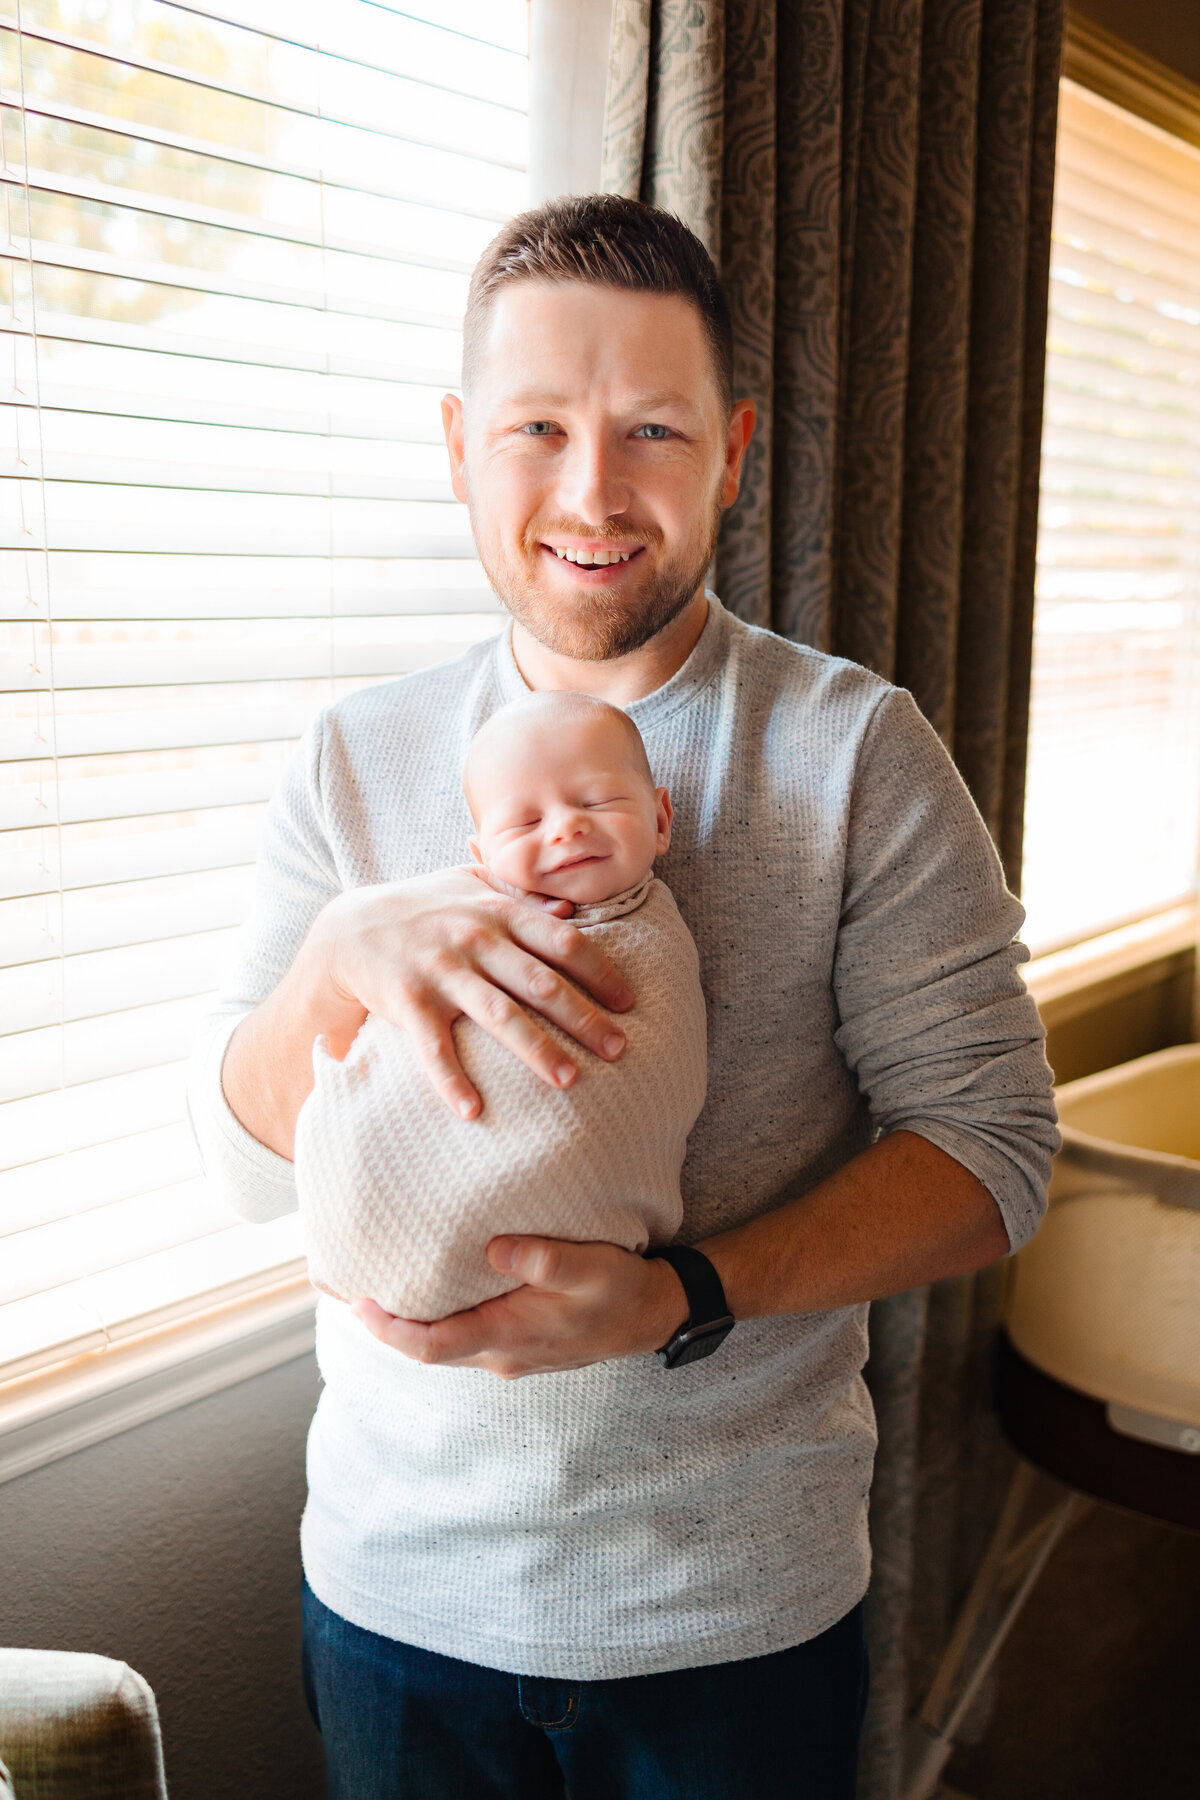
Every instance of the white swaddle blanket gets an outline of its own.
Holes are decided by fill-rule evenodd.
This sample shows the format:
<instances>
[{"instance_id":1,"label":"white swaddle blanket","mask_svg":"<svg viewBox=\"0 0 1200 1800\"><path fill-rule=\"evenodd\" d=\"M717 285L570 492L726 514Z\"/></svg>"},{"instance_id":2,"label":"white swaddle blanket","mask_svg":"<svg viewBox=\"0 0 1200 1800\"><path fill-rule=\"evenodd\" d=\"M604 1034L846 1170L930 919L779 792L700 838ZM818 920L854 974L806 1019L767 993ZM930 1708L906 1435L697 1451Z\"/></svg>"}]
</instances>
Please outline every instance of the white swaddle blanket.
<instances>
[{"instance_id":1,"label":"white swaddle blanket","mask_svg":"<svg viewBox=\"0 0 1200 1800\"><path fill-rule=\"evenodd\" d=\"M528 1233L584 1241L606 1240L634 1251L673 1240L683 1217L679 1178L689 1132L704 1103L707 1074L705 1009L695 944L665 884L649 876L635 888L606 901L578 908L573 921L608 954L635 993L635 1006L619 1020L628 1040L624 1054L612 1065L592 1055L539 1015L538 1023L580 1064L571 1088L554 1091L473 1021L461 1017L452 1029L463 1068L483 1098L483 1113L473 1121L459 1120L435 1094L403 1028L369 1016L343 1062L331 1058L321 1038L314 1045L315 1086L297 1118L295 1173L313 1283L349 1300L369 1296L394 1315L429 1321L517 1287L486 1262L485 1245L498 1233Z\"/></svg>"}]
</instances>

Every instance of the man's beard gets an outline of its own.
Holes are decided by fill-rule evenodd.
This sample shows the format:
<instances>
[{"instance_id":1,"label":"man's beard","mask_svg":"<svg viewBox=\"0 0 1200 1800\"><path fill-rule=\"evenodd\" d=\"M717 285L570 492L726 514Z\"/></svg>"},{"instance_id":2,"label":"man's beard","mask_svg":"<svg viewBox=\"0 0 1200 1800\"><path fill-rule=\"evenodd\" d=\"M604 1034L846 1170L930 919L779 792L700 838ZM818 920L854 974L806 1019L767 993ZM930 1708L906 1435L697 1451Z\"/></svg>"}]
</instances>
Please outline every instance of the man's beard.
<instances>
[{"instance_id":1,"label":"man's beard","mask_svg":"<svg viewBox=\"0 0 1200 1800\"><path fill-rule=\"evenodd\" d=\"M532 560L545 554L540 545L549 537L581 537L596 543L640 541L650 548L662 541L660 535L595 527L562 518L530 528L524 537L524 563L516 566L479 546L480 559L492 587L514 619L550 652L582 661L606 661L634 653L674 621L700 589L714 553L723 510L717 498L703 547L660 566L647 583L626 597L603 588L591 593L581 589L568 607L541 589L531 573Z\"/></svg>"}]
</instances>

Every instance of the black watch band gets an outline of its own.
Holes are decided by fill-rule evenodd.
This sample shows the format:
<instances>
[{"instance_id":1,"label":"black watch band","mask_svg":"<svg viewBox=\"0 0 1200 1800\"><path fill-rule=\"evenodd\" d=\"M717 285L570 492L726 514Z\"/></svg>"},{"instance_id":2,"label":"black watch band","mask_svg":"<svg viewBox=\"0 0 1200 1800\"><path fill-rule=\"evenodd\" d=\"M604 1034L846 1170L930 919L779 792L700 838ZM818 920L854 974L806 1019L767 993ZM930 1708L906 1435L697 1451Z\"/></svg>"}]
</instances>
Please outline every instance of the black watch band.
<instances>
[{"instance_id":1,"label":"black watch band","mask_svg":"<svg viewBox=\"0 0 1200 1800\"><path fill-rule=\"evenodd\" d=\"M735 1322L729 1308L721 1281L713 1264L701 1251L689 1246L673 1245L645 1252L647 1258L657 1258L669 1262L682 1283L689 1310L687 1321L656 1353L666 1367L672 1368L696 1361L713 1353L727 1337Z\"/></svg>"}]
</instances>

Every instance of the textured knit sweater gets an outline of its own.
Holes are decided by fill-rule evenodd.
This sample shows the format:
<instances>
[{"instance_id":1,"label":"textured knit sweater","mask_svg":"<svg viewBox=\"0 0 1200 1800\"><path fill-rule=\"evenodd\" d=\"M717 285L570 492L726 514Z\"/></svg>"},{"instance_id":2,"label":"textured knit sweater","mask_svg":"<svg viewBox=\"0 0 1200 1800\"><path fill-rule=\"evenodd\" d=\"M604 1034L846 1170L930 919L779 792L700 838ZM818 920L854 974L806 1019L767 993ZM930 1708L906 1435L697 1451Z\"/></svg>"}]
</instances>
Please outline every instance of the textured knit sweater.
<instances>
[{"instance_id":1,"label":"textured knit sweater","mask_svg":"<svg viewBox=\"0 0 1200 1800\"><path fill-rule=\"evenodd\" d=\"M321 1038L314 1049L315 1085L296 1122L295 1169L310 1275L316 1286L349 1300L367 1295L397 1316L434 1320L514 1288L519 1282L494 1270L485 1257L487 1241L498 1233L524 1233L583 1242L607 1240L634 1252L674 1240L683 1219L680 1179L687 1138L704 1102L706 1082L705 1007L695 945L665 884L647 876L632 890L576 910L574 922L618 967L639 1001L624 1021L627 1048L616 1063L585 1055L574 1085L556 1092L474 1021L462 1017L453 1028L458 1055L484 1103L481 1117L465 1122L450 1111L430 1083L407 1032L382 1018L368 1018L343 1062L330 1056ZM564 1032L546 1021L547 1033L562 1049L578 1051Z\"/></svg>"},{"instance_id":2,"label":"textured knit sweater","mask_svg":"<svg viewBox=\"0 0 1200 1800\"><path fill-rule=\"evenodd\" d=\"M949 757L908 693L855 666L741 624L712 600L705 629L685 665L656 692L628 706L677 813L671 848L658 867L697 943L708 1016L708 1093L683 1168L684 1242L730 1229L811 1188L881 1133L906 1128L949 1152L992 1192L1015 1247L1039 1220L1057 1134L1040 1022L1020 976L1022 908L1006 891L992 842ZM375 1340L338 1300L318 1300L318 1356L325 1383L310 1435L302 1556L314 1592L343 1617L377 1633L497 1669L573 1680L625 1676L769 1654L820 1634L862 1598L869 1572L866 1507L874 1444L872 1408L860 1373L868 1350L866 1306L742 1320L712 1358L669 1372L650 1354L505 1383L478 1369L417 1365ZM190 1105L210 1178L246 1218L268 1220L296 1206L293 1168L243 1130L221 1095L220 1067L231 1030L280 981L318 909L345 887L410 877L457 863L470 825L459 780L467 745L485 717L526 690L505 635L448 664L348 696L319 717L283 778L265 824L257 902L218 1011L197 1051Z\"/></svg>"}]
</instances>

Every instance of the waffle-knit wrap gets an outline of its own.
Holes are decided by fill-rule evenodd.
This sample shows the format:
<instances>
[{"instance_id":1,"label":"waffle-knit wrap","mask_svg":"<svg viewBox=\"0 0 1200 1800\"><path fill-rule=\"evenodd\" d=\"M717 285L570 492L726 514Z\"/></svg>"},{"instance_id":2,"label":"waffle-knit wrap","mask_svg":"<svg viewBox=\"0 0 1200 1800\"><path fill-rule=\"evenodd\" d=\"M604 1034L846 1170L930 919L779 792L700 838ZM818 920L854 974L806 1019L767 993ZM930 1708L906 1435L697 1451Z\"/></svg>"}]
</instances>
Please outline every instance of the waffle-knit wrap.
<instances>
[{"instance_id":1,"label":"waffle-knit wrap","mask_svg":"<svg viewBox=\"0 0 1200 1800\"><path fill-rule=\"evenodd\" d=\"M706 1024L696 947L666 885L650 877L618 897L576 910L574 921L614 962L636 995L635 1006L620 1018L628 1046L616 1063L605 1063L539 1017L548 1034L578 1061L580 1075L568 1090L552 1090L510 1051L466 1017L453 1026L458 1055L485 1104L476 1121L459 1120L435 1093L404 1029L370 1016L342 1063L330 1056L323 1038L313 1046L315 1085L296 1122L295 1171L313 1283L350 1300L366 1295L400 1316L433 1320L516 1287L486 1261L485 1246L498 1233L527 1233L584 1241L606 1240L635 1251L673 1239L683 1220L679 1177L689 1132L703 1105L706 1088Z\"/></svg>"}]
</instances>

